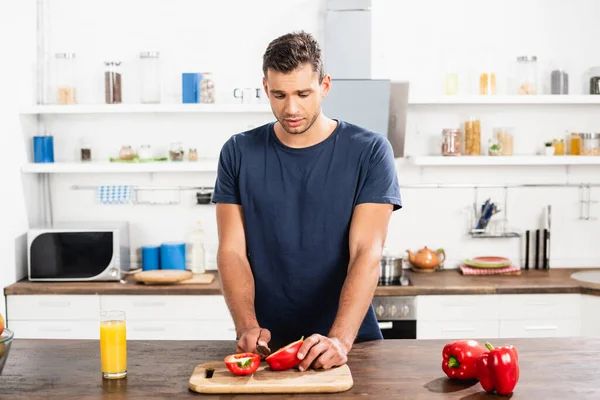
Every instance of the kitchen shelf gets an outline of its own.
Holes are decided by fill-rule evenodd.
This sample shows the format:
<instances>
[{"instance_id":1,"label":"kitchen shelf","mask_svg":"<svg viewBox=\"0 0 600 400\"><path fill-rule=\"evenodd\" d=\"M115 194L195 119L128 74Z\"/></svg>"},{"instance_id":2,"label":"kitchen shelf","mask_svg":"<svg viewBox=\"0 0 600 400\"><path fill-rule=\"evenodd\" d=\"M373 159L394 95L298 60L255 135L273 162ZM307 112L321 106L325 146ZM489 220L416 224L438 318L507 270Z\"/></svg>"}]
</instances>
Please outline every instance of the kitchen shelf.
<instances>
[{"instance_id":1,"label":"kitchen shelf","mask_svg":"<svg viewBox=\"0 0 600 400\"><path fill-rule=\"evenodd\" d=\"M78 104L76 105L36 105L25 107L21 109L21 114L27 115L52 114L91 114L136 113L273 113L269 104Z\"/></svg>"},{"instance_id":2,"label":"kitchen shelf","mask_svg":"<svg viewBox=\"0 0 600 400\"><path fill-rule=\"evenodd\" d=\"M508 105L512 104L521 105L576 105L595 104L600 105L600 95L441 95L437 96L416 96L409 99L409 104L416 105L465 105L492 104Z\"/></svg>"},{"instance_id":3,"label":"kitchen shelf","mask_svg":"<svg viewBox=\"0 0 600 400\"><path fill-rule=\"evenodd\" d=\"M554 166L589 165L600 165L600 156L543 156L538 156L443 156L423 156L409 157L414 165L423 166Z\"/></svg>"},{"instance_id":4,"label":"kitchen shelf","mask_svg":"<svg viewBox=\"0 0 600 400\"><path fill-rule=\"evenodd\" d=\"M185 161L177 162L156 162L134 163L110 162L66 162L44 163L29 163L22 166L22 173L79 173L83 174L88 173L142 173L165 172L217 172L218 160L200 160L195 162L189 162Z\"/></svg>"}]
</instances>

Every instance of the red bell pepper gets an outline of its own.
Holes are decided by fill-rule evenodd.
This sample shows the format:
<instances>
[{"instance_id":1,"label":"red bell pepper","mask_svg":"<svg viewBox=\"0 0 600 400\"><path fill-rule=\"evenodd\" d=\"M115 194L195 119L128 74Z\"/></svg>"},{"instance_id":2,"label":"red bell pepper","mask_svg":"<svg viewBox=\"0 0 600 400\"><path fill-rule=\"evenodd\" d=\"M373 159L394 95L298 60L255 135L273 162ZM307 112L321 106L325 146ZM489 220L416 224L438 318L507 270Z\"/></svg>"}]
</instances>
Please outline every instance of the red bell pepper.
<instances>
[{"instance_id":1,"label":"red bell pepper","mask_svg":"<svg viewBox=\"0 0 600 400\"><path fill-rule=\"evenodd\" d=\"M243 353L239 354L235 354L227 356L224 361L227 367L233 374L238 375L249 375L254 373L258 369L260 365L261 359L259 355L254 353Z\"/></svg>"},{"instance_id":2,"label":"red bell pepper","mask_svg":"<svg viewBox=\"0 0 600 400\"><path fill-rule=\"evenodd\" d=\"M518 354L516 349L511 345L503 347L495 348L489 343L486 343L486 347L490 350L488 353L481 355L477 362L480 382L482 387L486 392L491 393L495 391L500 395L507 395L512 393L519 379L520 372L518 362Z\"/></svg>"},{"instance_id":3,"label":"red bell pepper","mask_svg":"<svg viewBox=\"0 0 600 400\"><path fill-rule=\"evenodd\" d=\"M477 363L478 358L487 351L486 347L474 340L463 340L447 344L444 348L442 353L443 357L442 365L442 369L450 379L454 379L469 380L478 378Z\"/></svg>"},{"instance_id":4,"label":"red bell pepper","mask_svg":"<svg viewBox=\"0 0 600 400\"><path fill-rule=\"evenodd\" d=\"M300 364L302 360L297 357L297 354L303 344L303 337L301 339L295 342L291 343L268 356L265 360L273 371L281 371L293 368Z\"/></svg>"}]
</instances>

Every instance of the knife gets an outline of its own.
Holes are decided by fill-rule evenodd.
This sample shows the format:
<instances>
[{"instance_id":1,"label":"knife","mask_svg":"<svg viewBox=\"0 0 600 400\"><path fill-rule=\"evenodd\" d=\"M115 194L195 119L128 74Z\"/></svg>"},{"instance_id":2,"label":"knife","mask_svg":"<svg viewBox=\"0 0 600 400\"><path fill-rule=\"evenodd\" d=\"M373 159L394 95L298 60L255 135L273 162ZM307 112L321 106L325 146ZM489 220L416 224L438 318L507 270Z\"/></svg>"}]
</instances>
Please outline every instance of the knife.
<instances>
[{"instance_id":1,"label":"knife","mask_svg":"<svg viewBox=\"0 0 600 400\"><path fill-rule=\"evenodd\" d=\"M259 336L257 340L256 347L256 348L260 355L261 355L264 357L268 356L271 352L269 348L258 343L262 334L262 328L259 333Z\"/></svg>"}]
</instances>

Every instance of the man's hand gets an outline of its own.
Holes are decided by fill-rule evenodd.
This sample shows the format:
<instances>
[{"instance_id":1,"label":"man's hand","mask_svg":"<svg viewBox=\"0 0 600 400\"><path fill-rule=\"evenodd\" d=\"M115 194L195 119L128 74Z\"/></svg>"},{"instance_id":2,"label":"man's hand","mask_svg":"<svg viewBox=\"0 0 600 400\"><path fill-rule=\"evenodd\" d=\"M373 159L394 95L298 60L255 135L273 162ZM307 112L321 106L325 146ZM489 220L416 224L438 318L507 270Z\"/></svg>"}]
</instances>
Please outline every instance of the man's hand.
<instances>
[{"instance_id":1,"label":"man's hand","mask_svg":"<svg viewBox=\"0 0 600 400\"><path fill-rule=\"evenodd\" d=\"M347 355L350 349L345 346L340 340L335 337L331 338L317 334L313 334L305 340L302 346L298 352L297 357L302 360L299 366L300 371L306 371L311 365L316 369L329 369L333 367L344 365L347 361Z\"/></svg>"},{"instance_id":2,"label":"man's hand","mask_svg":"<svg viewBox=\"0 0 600 400\"><path fill-rule=\"evenodd\" d=\"M262 328L259 327L250 329L243 333L238 341L236 353L240 353L249 352L258 354L262 356L264 355L257 350L257 344L268 348L268 344L271 339L271 335L269 330Z\"/></svg>"}]
</instances>

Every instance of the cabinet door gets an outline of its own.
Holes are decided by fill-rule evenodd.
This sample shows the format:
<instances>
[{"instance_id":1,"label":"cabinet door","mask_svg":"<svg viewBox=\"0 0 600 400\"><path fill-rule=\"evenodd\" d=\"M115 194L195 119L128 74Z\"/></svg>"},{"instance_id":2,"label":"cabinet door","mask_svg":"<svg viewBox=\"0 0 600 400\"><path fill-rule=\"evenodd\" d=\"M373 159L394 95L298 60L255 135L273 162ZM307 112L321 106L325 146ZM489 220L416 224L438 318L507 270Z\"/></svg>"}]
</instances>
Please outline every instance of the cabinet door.
<instances>
[{"instance_id":1,"label":"cabinet door","mask_svg":"<svg viewBox=\"0 0 600 400\"><path fill-rule=\"evenodd\" d=\"M498 295L457 295L439 296L435 296L418 296L417 301L417 317L418 321L498 321Z\"/></svg>"},{"instance_id":2,"label":"cabinet door","mask_svg":"<svg viewBox=\"0 0 600 400\"><path fill-rule=\"evenodd\" d=\"M582 319L581 317L582 325L581 327L582 331L582 336L591 337L600 337L600 296L594 295L583 295L582 298Z\"/></svg>"},{"instance_id":3,"label":"cabinet door","mask_svg":"<svg viewBox=\"0 0 600 400\"><path fill-rule=\"evenodd\" d=\"M100 296L96 295L12 295L7 297L7 314L11 321L52 320L88 320L99 321L100 303Z\"/></svg>"},{"instance_id":4,"label":"cabinet door","mask_svg":"<svg viewBox=\"0 0 600 400\"><path fill-rule=\"evenodd\" d=\"M10 320L10 328L14 333L16 338L21 339L84 339L99 340L100 336L99 321L67 321L45 320L30 321Z\"/></svg>"},{"instance_id":5,"label":"cabinet door","mask_svg":"<svg viewBox=\"0 0 600 400\"><path fill-rule=\"evenodd\" d=\"M498 337L499 329L498 321L423 321L417 320L417 339L485 339Z\"/></svg>"},{"instance_id":6,"label":"cabinet door","mask_svg":"<svg viewBox=\"0 0 600 400\"><path fill-rule=\"evenodd\" d=\"M158 324L152 321L146 321L135 320L127 322L127 337L131 340L235 340L236 336L235 332L235 328L232 322L216 320L206 320L202 321L194 320L176 320Z\"/></svg>"},{"instance_id":7,"label":"cabinet door","mask_svg":"<svg viewBox=\"0 0 600 400\"><path fill-rule=\"evenodd\" d=\"M533 338L556 337L573 337L580 336L580 320L576 319L552 319L548 320L535 320L531 321L519 320L506 320L500 321L500 338Z\"/></svg>"},{"instance_id":8,"label":"cabinet door","mask_svg":"<svg viewBox=\"0 0 600 400\"><path fill-rule=\"evenodd\" d=\"M500 295L500 320L525 320L572 319L579 319L581 312L581 294L517 294L513 295Z\"/></svg>"}]
</instances>

